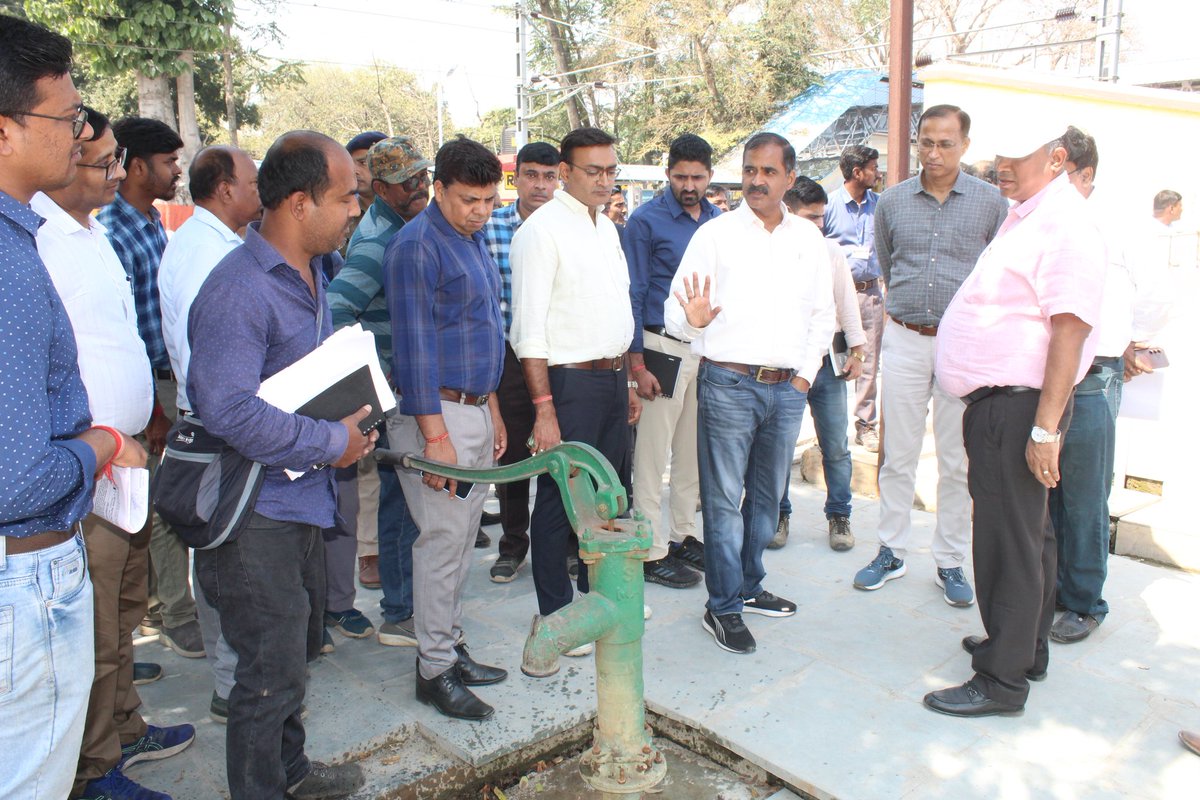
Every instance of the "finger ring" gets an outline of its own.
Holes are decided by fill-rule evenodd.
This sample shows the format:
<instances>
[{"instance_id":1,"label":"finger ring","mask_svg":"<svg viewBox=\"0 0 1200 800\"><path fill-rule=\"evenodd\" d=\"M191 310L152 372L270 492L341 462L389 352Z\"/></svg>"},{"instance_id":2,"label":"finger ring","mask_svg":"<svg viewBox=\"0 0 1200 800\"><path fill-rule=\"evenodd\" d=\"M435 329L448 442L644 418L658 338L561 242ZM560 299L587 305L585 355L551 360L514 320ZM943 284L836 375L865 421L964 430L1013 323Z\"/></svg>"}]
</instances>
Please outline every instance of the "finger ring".
<instances>
[{"instance_id":1,"label":"finger ring","mask_svg":"<svg viewBox=\"0 0 1200 800\"><path fill-rule=\"evenodd\" d=\"M1042 474L1049 474L1049 470L1042 470Z\"/></svg>"}]
</instances>

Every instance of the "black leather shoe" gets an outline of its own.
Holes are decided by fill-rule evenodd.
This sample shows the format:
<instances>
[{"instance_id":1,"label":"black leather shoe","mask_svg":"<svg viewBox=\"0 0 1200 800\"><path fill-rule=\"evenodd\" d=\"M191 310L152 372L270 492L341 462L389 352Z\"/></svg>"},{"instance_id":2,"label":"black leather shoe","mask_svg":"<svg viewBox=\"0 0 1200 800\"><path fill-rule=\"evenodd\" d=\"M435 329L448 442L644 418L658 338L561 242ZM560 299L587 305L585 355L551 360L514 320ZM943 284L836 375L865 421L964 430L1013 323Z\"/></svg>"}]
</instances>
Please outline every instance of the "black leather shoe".
<instances>
[{"instance_id":1,"label":"black leather shoe","mask_svg":"<svg viewBox=\"0 0 1200 800\"><path fill-rule=\"evenodd\" d=\"M439 712L449 717L474 721L487 719L493 715L494 709L480 699L463 684L459 669L451 667L429 681L421 676L418 665L416 677L416 699L425 704L434 706Z\"/></svg>"},{"instance_id":2,"label":"black leather shoe","mask_svg":"<svg viewBox=\"0 0 1200 800\"><path fill-rule=\"evenodd\" d=\"M1024 705L1013 705L1001 703L986 696L971 683L967 682L961 685L928 693L924 698L924 704L933 711L957 717L977 717L998 715L1013 716L1023 714Z\"/></svg>"},{"instance_id":3,"label":"black leather shoe","mask_svg":"<svg viewBox=\"0 0 1200 800\"><path fill-rule=\"evenodd\" d=\"M1099 618L1092 615L1080 614L1068 610L1062 614L1050 629L1050 638L1054 641L1060 643L1072 643L1080 641L1086 638L1099 626L1103 616Z\"/></svg>"},{"instance_id":4,"label":"black leather shoe","mask_svg":"<svg viewBox=\"0 0 1200 800\"><path fill-rule=\"evenodd\" d=\"M968 654L973 654L978 647L983 641L982 637L973 635L965 637L962 641L962 647ZM1047 670L1036 671L1030 670L1025 673L1026 680L1038 682L1045 680L1047 676Z\"/></svg>"},{"instance_id":5,"label":"black leather shoe","mask_svg":"<svg viewBox=\"0 0 1200 800\"><path fill-rule=\"evenodd\" d=\"M485 527L500 524L501 520L501 515L497 513L483 511L481 519L481 525Z\"/></svg>"},{"instance_id":6,"label":"black leather shoe","mask_svg":"<svg viewBox=\"0 0 1200 800\"><path fill-rule=\"evenodd\" d=\"M459 644L454 647L458 655L458 666L460 678L463 684L467 686L475 686L496 684L506 679L508 674L506 670L496 667L480 664L470 657L466 645Z\"/></svg>"},{"instance_id":7,"label":"black leather shoe","mask_svg":"<svg viewBox=\"0 0 1200 800\"><path fill-rule=\"evenodd\" d=\"M491 543L490 537L484 532L482 526L478 529L474 547L477 549L481 549L489 547Z\"/></svg>"},{"instance_id":8,"label":"black leather shoe","mask_svg":"<svg viewBox=\"0 0 1200 800\"><path fill-rule=\"evenodd\" d=\"M700 582L702 576L679 560L669 555L661 559L654 561L649 561L644 564L644 577L646 581L677 589L687 588L695 585Z\"/></svg>"}]
</instances>

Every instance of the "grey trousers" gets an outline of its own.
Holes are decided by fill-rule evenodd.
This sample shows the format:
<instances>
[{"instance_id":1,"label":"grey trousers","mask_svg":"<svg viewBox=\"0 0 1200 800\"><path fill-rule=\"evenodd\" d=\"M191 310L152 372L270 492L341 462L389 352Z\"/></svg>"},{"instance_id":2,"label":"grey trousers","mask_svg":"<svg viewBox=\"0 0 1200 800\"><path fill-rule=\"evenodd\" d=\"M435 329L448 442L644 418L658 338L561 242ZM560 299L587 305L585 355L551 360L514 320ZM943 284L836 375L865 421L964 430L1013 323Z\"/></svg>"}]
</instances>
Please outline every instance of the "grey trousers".
<instances>
[{"instance_id":1,"label":"grey trousers","mask_svg":"<svg viewBox=\"0 0 1200 800\"><path fill-rule=\"evenodd\" d=\"M357 529L359 502L357 482L358 465L337 469L338 514L341 522L333 528L323 531L326 575L326 610L339 612L353 609L356 596L356 586L355 582L358 546Z\"/></svg>"},{"instance_id":2,"label":"grey trousers","mask_svg":"<svg viewBox=\"0 0 1200 800\"><path fill-rule=\"evenodd\" d=\"M190 570L190 551L176 533L155 513L151 513L152 530L150 544L150 567L148 615L160 615L166 628L179 627L197 618L197 610L189 580ZM168 419L173 420L177 417L177 383L173 380L156 379L157 397ZM153 472L158 462L157 458L150 458L149 468Z\"/></svg>"},{"instance_id":3,"label":"grey trousers","mask_svg":"<svg viewBox=\"0 0 1200 800\"><path fill-rule=\"evenodd\" d=\"M453 666L458 659L454 647L461 637L462 593L467 577L487 490L487 485L477 485L465 501L445 491L436 491L425 486L418 472L397 468L397 474L412 517L420 532L413 548L413 581L414 621L418 644L418 660L421 677L432 679ZM488 406L463 405L442 400L442 414L460 465L470 467L491 467L494 462L494 431ZM414 417L395 414L388 418L388 439L392 448L404 452L423 453L425 442Z\"/></svg>"},{"instance_id":4,"label":"grey trousers","mask_svg":"<svg viewBox=\"0 0 1200 800\"><path fill-rule=\"evenodd\" d=\"M860 431L866 428L874 428L878 420L877 383L879 360L885 321L884 302L878 281L874 286L857 294L862 324L867 339L862 373L855 383L856 396L855 421L856 429Z\"/></svg>"}]
</instances>

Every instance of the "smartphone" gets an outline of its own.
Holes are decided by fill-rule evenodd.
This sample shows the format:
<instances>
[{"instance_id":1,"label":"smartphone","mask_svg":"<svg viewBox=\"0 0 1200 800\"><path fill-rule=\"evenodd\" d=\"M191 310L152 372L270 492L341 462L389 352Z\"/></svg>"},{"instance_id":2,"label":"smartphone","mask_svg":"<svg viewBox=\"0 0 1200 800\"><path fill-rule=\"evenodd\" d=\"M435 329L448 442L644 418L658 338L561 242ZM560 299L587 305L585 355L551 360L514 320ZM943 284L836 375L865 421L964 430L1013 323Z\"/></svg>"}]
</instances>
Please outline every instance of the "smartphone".
<instances>
[{"instance_id":1,"label":"smartphone","mask_svg":"<svg viewBox=\"0 0 1200 800\"><path fill-rule=\"evenodd\" d=\"M1169 361L1164 350L1160 348L1147 348L1143 349L1135 349L1135 356L1145 360L1154 369L1161 369L1169 366Z\"/></svg>"},{"instance_id":2,"label":"smartphone","mask_svg":"<svg viewBox=\"0 0 1200 800\"><path fill-rule=\"evenodd\" d=\"M456 487L455 496L461 499L467 499L473 490L474 484L470 482L458 481ZM441 490L449 493L449 478ZM427 474L422 471L420 474L424 477Z\"/></svg>"}]
</instances>

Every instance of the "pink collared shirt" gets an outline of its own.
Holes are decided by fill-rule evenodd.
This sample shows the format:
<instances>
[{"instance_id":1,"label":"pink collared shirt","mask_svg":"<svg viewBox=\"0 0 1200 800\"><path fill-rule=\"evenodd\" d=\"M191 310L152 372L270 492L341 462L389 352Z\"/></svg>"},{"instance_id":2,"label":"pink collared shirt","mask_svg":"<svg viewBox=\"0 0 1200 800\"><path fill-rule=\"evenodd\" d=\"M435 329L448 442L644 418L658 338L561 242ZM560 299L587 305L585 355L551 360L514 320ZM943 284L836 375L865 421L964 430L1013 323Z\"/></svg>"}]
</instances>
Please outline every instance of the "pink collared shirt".
<instances>
[{"instance_id":1,"label":"pink collared shirt","mask_svg":"<svg viewBox=\"0 0 1200 800\"><path fill-rule=\"evenodd\" d=\"M1084 378L1095 351L1106 271L1105 247L1082 198L1063 174L1029 200L1012 208L995 239L981 254L974 270L957 292L939 324L935 373L944 391L960 398L981 387L1016 385L1042 388L1051 332L1051 316L1070 313L1094 327L1086 340L1074 383Z\"/></svg>"}]
</instances>

